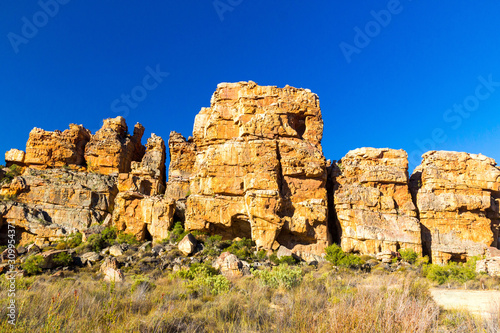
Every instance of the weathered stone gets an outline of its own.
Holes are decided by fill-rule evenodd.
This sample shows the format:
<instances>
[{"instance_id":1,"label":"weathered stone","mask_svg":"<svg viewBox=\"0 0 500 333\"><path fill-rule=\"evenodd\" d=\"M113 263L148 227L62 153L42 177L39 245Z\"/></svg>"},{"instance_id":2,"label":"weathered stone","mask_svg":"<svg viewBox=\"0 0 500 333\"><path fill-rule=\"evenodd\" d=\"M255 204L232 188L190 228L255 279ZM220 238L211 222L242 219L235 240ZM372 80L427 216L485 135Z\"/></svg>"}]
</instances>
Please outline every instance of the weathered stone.
<instances>
[{"instance_id":1,"label":"weathered stone","mask_svg":"<svg viewBox=\"0 0 500 333\"><path fill-rule=\"evenodd\" d=\"M185 255L189 255L193 253L194 253L195 250L197 245L197 241L195 237L190 233L189 233L179 242L178 246L179 250Z\"/></svg>"},{"instance_id":2,"label":"weathered stone","mask_svg":"<svg viewBox=\"0 0 500 333\"><path fill-rule=\"evenodd\" d=\"M123 282L124 278L123 272L119 269L118 260L115 258L110 257L105 259L100 268L101 273L104 275L104 281L111 282Z\"/></svg>"},{"instance_id":3,"label":"weathered stone","mask_svg":"<svg viewBox=\"0 0 500 333\"><path fill-rule=\"evenodd\" d=\"M171 131L169 141L170 160L169 171L169 180L167 186L166 194L167 196L176 200L185 199L190 193L189 186L190 188L190 177L194 174L195 170L194 170L196 155L196 146L191 139L187 140L179 133Z\"/></svg>"},{"instance_id":4,"label":"weathered stone","mask_svg":"<svg viewBox=\"0 0 500 333\"><path fill-rule=\"evenodd\" d=\"M67 250L51 250L53 251L42 252L41 254L45 261L41 263L40 267L44 269L50 269L55 267L58 266L58 263L54 261L55 258L58 254L63 253L67 253Z\"/></svg>"},{"instance_id":5,"label":"weathered stone","mask_svg":"<svg viewBox=\"0 0 500 333\"><path fill-rule=\"evenodd\" d=\"M479 260L476 263L476 273L486 273L492 276L500 276L500 250L496 248L490 247L486 251L485 259Z\"/></svg>"},{"instance_id":6,"label":"weathered stone","mask_svg":"<svg viewBox=\"0 0 500 333\"><path fill-rule=\"evenodd\" d=\"M17 149L11 149L5 153L5 158L6 166L9 167L14 164L21 166L24 166L25 158L25 152Z\"/></svg>"},{"instance_id":7,"label":"weathered stone","mask_svg":"<svg viewBox=\"0 0 500 333\"><path fill-rule=\"evenodd\" d=\"M410 248L418 253L422 252L421 243L420 226L417 216L417 212L412 200L408 184L408 164L406 151L401 150L366 148L361 148L349 152L337 165L335 179L335 191L334 195L336 215L340 224L341 242L342 249L347 252L358 252L364 254L374 254L384 251L396 251L400 248Z\"/></svg>"},{"instance_id":8,"label":"weathered stone","mask_svg":"<svg viewBox=\"0 0 500 333\"><path fill-rule=\"evenodd\" d=\"M168 237L168 230L172 227L175 208L175 202L171 199L163 197L153 196L145 196L136 192L120 192L115 199L115 205L113 213L113 224L121 231L133 234L139 240L146 240L148 233L155 240L160 240Z\"/></svg>"},{"instance_id":9,"label":"weathered stone","mask_svg":"<svg viewBox=\"0 0 500 333\"><path fill-rule=\"evenodd\" d=\"M500 170L496 167L496 163L493 159L480 155L464 153L440 151L432 151L424 154L422 164L412 176L413 193L416 193L416 200L420 215L420 221L422 225L422 239L425 252L431 256L433 263L444 263L450 260L459 261L466 261L470 256L482 255L487 247L491 246L496 247L498 242L498 228L500 217L499 207L500 195Z\"/></svg>"},{"instance_id":10,"label":"weathered stone","mask_svg":"<svg viewBox=\"0 0 500 333\"><path fill-rule=\"evenodd\" d=\"M118 181L117 185L120 192L127 191L132 191L141 193L147 195L152 195L163 194L165 191L165 169L166 149L165 144L162 138L152 133L152 137L148 139L148 143L146 145L146 152L141 162L131 162L131 169L130 173L120 173L118 177Z\"/></svg>"},{"instance_id":11,"label":"weathered stone","mask_svg":"<svg viewBox=\"0 0 500 333\"><path fill-rule=\"evenodd\" d=\"M276 254L278 258L279 259L280 259L286 256L291 256L293 255L292 251L287 248L286 247L281 245L278 250Z\"/></svg>"},{"instance_id":12,"label":"weathered stone","mask_svg":"<svg viewBox=\"0 0 500 333\"><path fill-rule=\"evenodd\" d=\"M99 261L102 257L98 253L94 252L88 252L80 256L80 259L83 265L87 264L90 265L95 263Z\"/></svg>"},{"instance_id":13,"label":"weathered stone","mask_svg":"<svg viewBox=\"0 0 500 333\"><path fill-rule=\"evenodd\" d=\"M121 246L119 245L114 245L109 248L109 254L115 257L117 257L123 255L124 252Z\"/></svg>"},{"instance_id":14,"label":"weathered stone","mask_svg":"<svg viewBox=\"0 0 500 333\"><path fill-rule=\"evenodd\" d=\"M90 131L80 125L70 124L70 128L62 132L57 130L53 132L35 128L30 132L28 141L26 147L26 152L24 160L24 164L36 168L60 167L64 166L73 165L81 166L85 164L84 155L85 146L90 139Z\"/></svg>"},{"instance_id":15,"label":"weathered stone","mask_svg":"<svg viewBox=\"0 0 500 333\"><path fill-rule=\"evenodd\" d=\"M127 173L131 171L131 165L132 161L141 161L144 154L144 147L141 143L141 139L144 132L144 128L141 124L137 123L134 128L134 133L132 137L128 132L128 128L124 118L120 116L116 118L105 119L103 122L103 127L92 136L85 149L85 157L89 171L108 175L114 173Z\"/></svg>"},{"instance_id":16,"label":"weathered stone","mask_svg":"<svg viewBox=\"0 0 500 333\"><path fill-rule=\"evenodd\" d=\"M213 265L214 268L220 270L221 274L227 278L230 279L241 277L244 275L244 269L242 261L238 259L238 257L233 254L229 252L223 252L216 260Z\"/></svg>"},{"instance_id":17,"label":"weathered stone","mask_svg":"<svg viewBox=\"0 0 500 333\"><path fill-rule=\"evenodd\" d=\"M17 196L17 204L0 202L0 208L3 204L4 209L0 209L0 215L9 221L13 222L16 227L22 228L35 238L53 241L59 237L65 237L74 232L84 231L92 225L101 223L113 210L113 203L116 192L115 179L109 176L64 169L52 169L42 170L27 168L23 175L15 178L9 186L8 191ZM2 188L3 195L6 188Z\"/></svg>"},{"instance_id":18,"label":"weathered stone","mask_svg":"<svg viewBox=\"0 0 500 333\"><path fill-rule=\"evenodd\" d=\"M197 153L193 168L176 166L176 170L187 170L183 177L190 176L190 187L186 207L186 228L190 230L203 230L223 235L227 239L238 237L252 238L259 248L276 249L282 244L296 252L308 252L321 253L329 242L327 220L326 161L323 156L320 143L322 135L323 125L317 96L309 91L290 87L280 88L270 86L261 87L252 82L221 83L213 96L210 108L203 108L196 117L193 132L194 140L183 143L176 135L171 142L183 144L186 151Z\"/></svg>"}]
</instances>

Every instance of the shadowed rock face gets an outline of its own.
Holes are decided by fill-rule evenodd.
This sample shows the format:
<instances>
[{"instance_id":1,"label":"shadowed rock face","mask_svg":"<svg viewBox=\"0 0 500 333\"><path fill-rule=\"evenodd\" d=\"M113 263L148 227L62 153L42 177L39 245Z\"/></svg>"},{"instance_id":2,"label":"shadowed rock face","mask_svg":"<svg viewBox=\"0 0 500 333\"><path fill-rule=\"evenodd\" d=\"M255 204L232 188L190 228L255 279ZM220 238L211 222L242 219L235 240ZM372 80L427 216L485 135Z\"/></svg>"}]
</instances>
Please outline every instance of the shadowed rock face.
<instances>
[{"instance_id":1,"label":"shadowed rock face","mask_svg":"<svg viewBox=\"0 0 500 333\"><path fill-rule=\"evenodd\" d=\"M276 249L281 243L297 252L306 251L320 254L329 241L327 226L326 163L320 144L323 127L318 97L309 91L290 87L280 88L270 86L262 87L252 82L220 83L212 98L211 107L202 109L195 119L193 144L197 147L194 166L186 172L190 177L190 193L186 207L186 228L193 230L204 230L222 234L226 237L251 237L259 247Z\"/></svg>"},{"instance_id":2,"label":"shadowed rock face","mask_svg":"<svg viewBox=\"0 0 500 333\"><path fill-rule=\"evenodd\" d=\"M488 246L497 247L498 237L500 185L500 171L496 166L496 162L492 159L484 156L465 153L438 151L432 151L423 155L423 162L412 176L412 185L420 215L420 221L423 229L422 238L425 252L431 255L433 263L443 263L450 260L465 261L469 256L482 255Z\"/></svg>"},{"instance_id":3,"label":"shadowed rock face","mask_svg":"<svg viewBox=\"0 0 500 333\"><path fill-rule=\"evenodd\" d=\"M349 152L337 165L336 171L334 199L336 214L342 230L341 245L344 251L366 254L374 254L384 251L396 251L400 248L410 248L420 254L422 250L421 246L420 227L416 209L413 203L408 184L408 164L406 151L401 150L364 148L360 148Z\"/></svg>"}]
</instances>

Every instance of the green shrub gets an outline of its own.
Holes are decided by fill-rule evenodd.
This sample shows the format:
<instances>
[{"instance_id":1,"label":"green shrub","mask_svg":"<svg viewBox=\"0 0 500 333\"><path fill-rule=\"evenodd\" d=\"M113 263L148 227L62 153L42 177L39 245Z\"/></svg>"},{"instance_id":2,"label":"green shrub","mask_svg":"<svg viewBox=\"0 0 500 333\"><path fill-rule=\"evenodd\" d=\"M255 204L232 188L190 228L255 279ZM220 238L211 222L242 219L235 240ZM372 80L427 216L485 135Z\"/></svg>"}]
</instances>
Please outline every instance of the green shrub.
<instances>
[{"instance_id":1,"label":"green shrub","mask_svg":"<svg viewBox=\"0 0 500 333\"><path fill-rule=\"evenodd\" d=\"M412 249L399 249L398 252L400 253L402 260L403 260L408 263L413 264L415 263L418 257L418 254Z\"/></svg>"},{"instance_id":2,"label":"green shrub","mask_svg":"<svg viewBox=\"0 0 500 333\"><path fill-rule=\"evenodd\" d=\"M184 236L188 234L189 232L184 230L184 227L183 222L182 222L179 221L174 224L174 228L173 229L170 233L170 240L176 242L180 242L184 237Z\"/></svg>"},{"instance_id":3,"label":"green shrub","mask_svg":"<svg viewBox=\"0 0 500 333\"><path fill-rule=\"evenodd\" d=\"M106 227L102 232L101 234L104 241L108 244L112 244L117 237L118 233L116 227Z\"/></svg>"},{"instance_id":4,"label":"green shrub","mask_svg":"<svg viewBox=\"0 0 500 333\"><path fill-rule=\"evenodd\" d=\"M279 265L280 261L280 259L278 258L276 253L272 253L269 257L269 260L273 263L277 265Z\"/></svg>"},{"instance_id":5,"label":"green shrub","mask_svg":"<svg viewBox=\"0 0 500 333\"><path fill-rule=\"evenodd\" d=\"M253 255L252 247L254 244L252 240L250 239L244 238L240 240L234 242L225 250L235 255L240 259L247 259L252 257Z\"/></svg>"},{"instance_id":6,"label":"green shrub","mask_svg":"<svg viewBox=\"0 0 500 333\"><path fill-rule=\"evenodd\" d=\"M7 249L7 246L5 245L1 245L0 248L0 253L1 253Z\"/></svg>"},{"instance_id":7,"label":"green shrub","mask_svg":"<svg viewBox=\"0 0 500 333\"><path fill-rule=\"evenodd\" d=\"M290 289L300 284L302 280L302 270L298 267L291 267L286 264L281 264L277 266L270 270L267 269L263 270L252 270L252 274L258 278L264 285L269 286L275 288L279 287L283 287L287 289Z\"/></svg>"},{"instance_id":8,"label":"green shrub","mask_svg":"<svg viewBox=\"0 0 500 333\"><path fill-rule=\"evenodd\" d=\"M347 267L356 268L363 264L363 262L360 257L350 254L346 253L336 244L332 244L325 249L326 255L326 260L330 261L333 265L343 267Z\"/></svg>"},{"instance_id":9,"label":"green shrub","mask_svg":"<svg viewBox=\"0 0 500 333\"><path fill-rule=\"evenodd\" d=\"M423 271L423 275L430 280L438 283L439 284L443 284L450 281L456 281L462 283L472 280L476 277L476 270L475 272L477 257L471 257L467 263L461 264L463 263L450 262L443 266L435 264L424 265Z\"/></svg>"},{"instance_id":10,"label":"green shrub","mask_svg":"<svg viewBox=\"0 0 500 333\"><path fill-rule=\"evenodd\" d=\"M30 275L35 275L42 272L41 264L46 260L40 255L35 255L27 258L25 262L22 264L22 268Z\"/></svg>"},{"instance_id":11,"label":"green shrub","mask_svg":"<svg viewBox=\"0 0 500 333\"><path fill-rule=\"evenodd\" d=\"M4 178L0 181L0 185L2 183L9 183L16 177L20 175L22 171L22 167L14 164L9 167L7 172L5 173Z\"/></svg>"},{"instance_id":12,"label":"green shrub","mask_svg":"<svg viewBox=\"0 0 500 333\"><path fill-rule=\"evenodd\" d=\"M62 252L55 255L54 256L53 261L56 265L61 266L67 266L71 264L73 260L72 256L66 252Z\"/></svg>"},{"instance_id":13,"label":"green shrub","mask_svg":"<svg viewBox=\"0 0 500 333\"><path fill-rule=\"evenodd\" d=\"M257 252L256 256L258 260L263 260L267 258L267 251L263 250L261 250Z\"/></svg>"},{"instance_id":14,"label":"green shrub","mask_svg":"<svg viewBox=\"0 0 500 333\"><path fill-rule=\"evenodd\" d=\"M204 248L203 253L206 255L214 257L219 256L222 251L231 245L231 241L223 241L221 235L212 235L207 238L204 244Z\"/></svg>"},{"instance_id":15,"label":"green shrub","mask_svg":"<svg viewBox=\"0 0 500 333\"><path fill-rule=\"evenodd\" d=\"M68 248L68 244L65 242L60 242L56 245L55 249L58 250L64 250Z\"/></svg>"},{"instance_id":16,"label":"green shrub","mask_svg":"<svg viewBox=\"0 0 500 333\"><path fill-rule=\"evenodd\" d=\"M296 257L292 256L284 256L277 260L277 264L283 264L294 265L298 263L299 261Z\"/></svg>"},{"instance_id":17,"label":"green shrub","mask_svg":"<svg viewBox=\"0 0 500 333\"><path fill-rule=\"evenodd\" d=\"M127 233L119 233L116 239L116 241L120 244L127 243L125 244L135 245L139 244L139 242L135 237L134 235Z\"/></svg>"},{"instance_id":18,"label":"green shrub","mask_svg":"<svg viewBox=\"0 0 500 333\"><path fill-rule=\"evenodd\" d=\"M115 227L106 227L100 234L96 234L90 235L87 241L88 247L90 247L93 251L98 252L114 243L116 239L117 235L117 231Z\"/></svg>"},{"instance_id":19,"label":"green shrub","mask_svg":"<svg viewBox=\"0 0 500 333\"><path fill-rule=\"evenodd\" d=\"M220 294L229 291L230 287L230 282L224 276L217 274L217 270L210 266L206 264L192 264L188 270L182 270L177 273L179 277L189 280L186 282L188 288L195 292L208 292L214 295Z\"/></svg>"},{"instance_id":20,"label":"green shrub","mask_svg":"<svg viewBox=\"0 0 500 333\"><path fill-rule=\"evenodd\" d=\"M69 248L74 248L78 246L82 243L82 234L79 232L71 234L67 239L66 242Z\"/></svg>"}]
</instances>

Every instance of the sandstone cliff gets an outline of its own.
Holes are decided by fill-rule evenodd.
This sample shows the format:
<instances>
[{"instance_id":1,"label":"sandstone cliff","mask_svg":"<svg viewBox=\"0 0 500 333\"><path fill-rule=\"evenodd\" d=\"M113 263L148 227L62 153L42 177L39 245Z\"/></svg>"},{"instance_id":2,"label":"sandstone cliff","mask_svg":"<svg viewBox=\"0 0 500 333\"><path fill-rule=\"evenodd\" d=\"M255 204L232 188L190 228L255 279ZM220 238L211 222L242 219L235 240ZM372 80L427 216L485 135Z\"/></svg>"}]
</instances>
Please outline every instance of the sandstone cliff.
<instances>
[{"instance_id":1,"label":"sandstone cliff","mask_svg":"<svg viewBox=\"0 0 500 333\"><path fill-rule=\"evenodd\" d=\"M253 238L258 246L267 249L276 249L280 244L299 252L306 251L320 254L329 241L327 222L326 164L320 145L323 127L318 97L309 91L290 87L280 88L270 86L261 87L252 82L221 83L212 97L210 108L203 108L196 117L193 132L193 142L197 147L186 210L186 227L191 230L202 230L221 234L228 238L243 237Z\"/></svg>"},{"instance_id":2,"label":"sandstone cliff","mask_svg":"<svg viewBox=\"0 0 500 333\"><path fill-rule=\"evenodd\" d=\"M420 216L420 221L422 225L422 240L425 252L431 255L433 263L443 263L449 260L464 261L471 256L482 255L488 246L497 246L498 237L500 186L500 170L496 167L496 163L493 159L480 155L452 152L438 151L432 151L423 155L422 164L412 176L412 184Z\"/></svg>"},{"instance_id":3,"label":"sandstone cliff","mask_svg":"<svg viewBox=\"0 0 500 333\"><path fill-rule=\"evenodd\" d=\"M335 182L334 204L341 229L341 245L344 251L366 254L374 254L384 251L396 251L401 248L410 248L418 253L422 253L420 230L420 224L417 218L417 212L412 200L408 184L408 165L407 154L404 150L362 148L349 152L338 164L338 170Z\"/></svg>"}]
</instances>

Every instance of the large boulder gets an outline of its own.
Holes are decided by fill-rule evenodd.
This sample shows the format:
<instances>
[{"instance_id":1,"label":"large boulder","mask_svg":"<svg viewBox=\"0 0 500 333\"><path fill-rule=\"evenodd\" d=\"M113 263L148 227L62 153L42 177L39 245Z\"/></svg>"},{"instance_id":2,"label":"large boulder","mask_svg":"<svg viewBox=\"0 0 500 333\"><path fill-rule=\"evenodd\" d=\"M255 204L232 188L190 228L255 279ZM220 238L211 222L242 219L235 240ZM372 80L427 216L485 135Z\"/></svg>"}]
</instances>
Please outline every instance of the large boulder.
<instances>
[{"instance_id":1,"label":"large boulder","mask_svg":"<svg viewBox=\"0 0 500 333\"><path fill-rule=\"evenodd\" d=\"M483 255L488 246L498 247L498 228L500 217L499 207L500 195L500 172L494 160L485 156L458 152L438 151L431 151L424 154L422 163L416 170L412 176L412 185L420 215L420 221L422 225L422 239L425 252L430 255L434 263L444 263L450 260L457 261L464 261L472 256Z\"/></svg>"},{"instance_id":2,"label":"large boulder","mask_svg":"<svg viewBox=\"0 0 500 333\"><path fill-rule=\"evenodd\" d=\"M115 200L112 222L120 231L133 234L140 241L147 239L149 234L155 240L160 240L168 237L168 231L173 225L173 220L175 209L175 203L172 199L161 196L146 196L137 192L128 192L120 192L117 196Z\"/></svg>"},{"instance_id":3,"label":"large boulder","mask_svg":"<svg viewBox=\"0 0 500 333\"><path fill-rule=\"evenodd\" d=\"M418 253L422 252L421 243L420 226L417 216L417 211L412 199L408 184L408 166L407 153L402 150L366 148L361 148L349 152L346 156L339 161L336 168L334 201L336 213L341 230L341 248L347 252L358 252L364 254L376 254L383 251L396 251L400 248L410 248Z\"/></svg>"},{"instance_id":4,"label":"large boulder","mask_svg":"<svg viewBox=\"0 0 500 333\"><path fill-rule=\"evenodd\" d=\"M197 150L193 168L182 166L177 168L188 172L179 174L180 178L190 176L189 196L186 205L186 228L190 230L201 230L221 234L226 238L243 237L252 238L259 248L276 249L282 244L296 252L307 252L320 253L330 243L327 220L326 161L322 153L321 142L323 125L318 97L308 90L289 87L258 86L254 82L220 83L211 99L211 108L203 108L196 117L193 132L193 140L183 144L179 138L174 139L189 151Z\"/></svg>"}]
</instances>

